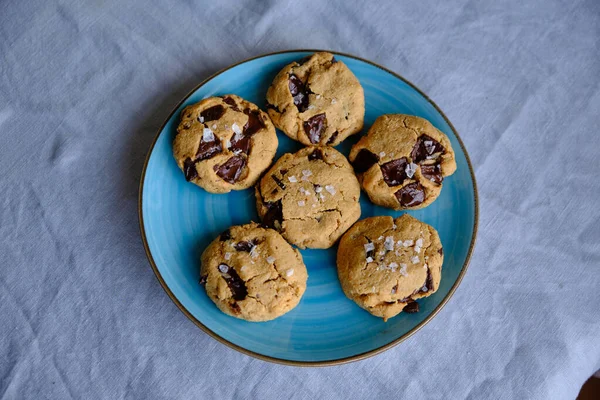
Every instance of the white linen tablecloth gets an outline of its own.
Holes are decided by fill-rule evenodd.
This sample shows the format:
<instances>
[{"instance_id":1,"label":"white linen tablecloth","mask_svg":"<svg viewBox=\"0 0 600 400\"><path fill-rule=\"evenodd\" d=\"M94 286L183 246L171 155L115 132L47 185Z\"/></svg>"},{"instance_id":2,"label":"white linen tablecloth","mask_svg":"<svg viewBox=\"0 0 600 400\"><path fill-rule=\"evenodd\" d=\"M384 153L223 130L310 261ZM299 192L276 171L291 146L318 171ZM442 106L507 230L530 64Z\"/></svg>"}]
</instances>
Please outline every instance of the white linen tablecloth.
<instances>
[{"instance_id":1,"label":"white linen tablecloth","mask_svg":"<svg viewBox=\"0 0 600 400\"><path fill-rule=\"evenodd\" d=\"M223 399L396 398L419 399L573 399L584 381L600 367L600 1L508 0L482 2L472 0L399 2L325 1L78 1L64 0L30 1L0 1L0 398L5 399L145 399L190 398ZM458 130L470 154L478 178L480 205L479 235L470 267L459 289L439 315L406 342L382 354L360 362L328 368L295 368L268 363L245 356L211 339L184 316L162 290L147 261L140 238L137 215L138 187L144 159L157 130L181 98L204 78L226 66L263 53L296 48L321 48L350 53L377 62L414 82L441 107Z\"/></svg>"}]
</instances>

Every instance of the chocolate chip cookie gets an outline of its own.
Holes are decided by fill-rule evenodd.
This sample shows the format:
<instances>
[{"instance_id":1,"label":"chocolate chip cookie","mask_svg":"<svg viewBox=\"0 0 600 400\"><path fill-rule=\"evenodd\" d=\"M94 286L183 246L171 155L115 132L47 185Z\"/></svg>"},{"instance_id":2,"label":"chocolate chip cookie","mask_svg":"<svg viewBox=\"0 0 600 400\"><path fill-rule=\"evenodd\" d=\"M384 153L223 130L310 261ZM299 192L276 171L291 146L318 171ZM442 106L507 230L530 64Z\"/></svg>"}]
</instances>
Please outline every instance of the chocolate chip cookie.
<instances>
[{"instance_id":1,"label":"chocolate chip cookie","mask_svg":"<svg viewBox=\"0 0 600 400\"><path fill-rule=\"evenodd\" d=\"M264 224L279 230L289 242L301 248L330 248L339 238L360 216L360 207L359 203L360 187L349 163L343 155L331 147L322 147L306 147L294 154L284 154L263 177L256 187L256 196L258 213L262 219Z\"/></svg>"},{"instance_id":2,"label":"chocolate chip cookie","mask_svg":"<svg viewBox=\"0 0 600 400\"><path fill-rule=\"evenodd\" d=\"M275 129L267 114L251 103L235 95L227 95L222 97L210 97L187 107L181 112L181 119L173 145L173 153L179 167L183 172L186 179L212 193L224 193L234 190L241 190L253 186L261 174L270 164L275 154L278 143Z\"/></svg>"},{"instance_id":3,"label":"chocolate chip cookie","mask_svg":"<svg viewBox=\"0 0 600 400\"><path fill-rule=\"evenodd\" d=\"M289 64L278 73L267 92L267 110L276 127L280 129L289 137L306 145L317 144L335 146L349 136L362 130L365 108L363 89L358 80L344 63L336 60L331 53L319 52L300 61Z\"/></svg>"},{"instance_id":4,"label":"chocolate chip cookie","mask_svg":"<svg viewBox=\"0 0 600 400\"><path fill-rule=\"evenodd\" d=\"M437 231L432 227L406 214L394 220L389 216L372 217L358 221L344 235L340 241L337 256L338 275L344 292L347 297L372 314L386 320L403 311L411 313L419 311L419 304L414 300L434 294L439 286L443 261L443 250Z\"/></svg>"},{"instance_id":5,"label":"chocolate chip cookie","mask_svg":"<svg viewBox=\"0 0 600 400\"><path fill-rule=\"evenodd\" d=\"M369 130L367 135L361 138L352 148L349 158L363 188L373 203L393 209L418 209L428 206L440 195L443 179L454 173L456 169L455 156L448 137L426 120L415 116L397 114L381 115Z\"/></svg>"},{"instance_id":6,"label":"chocolate chip cookie","mask_svg":"<svg viewBox=\"0 0 600 400\"><path fill-rule=\"evenodd\" d=\"M220 310L231 316L249 321L265 321L274 319L288 312L298 304L306 288L307 271L299 251L292 248L277 231L260 226L254 222L246 225L232 227L224 232L207 247L201 257L201 275L200 282L205 288L207 294Z\"/></svg>"}]
</instances>

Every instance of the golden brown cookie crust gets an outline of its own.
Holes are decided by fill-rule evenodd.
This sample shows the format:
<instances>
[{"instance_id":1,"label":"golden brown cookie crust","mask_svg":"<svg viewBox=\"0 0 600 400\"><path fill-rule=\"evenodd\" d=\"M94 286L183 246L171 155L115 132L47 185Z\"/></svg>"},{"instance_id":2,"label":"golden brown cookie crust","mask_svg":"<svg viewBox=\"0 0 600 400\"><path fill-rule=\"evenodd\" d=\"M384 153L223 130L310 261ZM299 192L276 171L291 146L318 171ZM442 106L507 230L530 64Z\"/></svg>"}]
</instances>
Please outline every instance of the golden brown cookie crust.
<instances>
[{"instance_id":1,"label":"golden brown cookie crust","mask_svg":"<svg viewBox=\"0 0 600 400\"><path fill-rule=\"evenodd\" d=\"M211 97L182 109L181 118L173 144L173 153L179 167L184 173L186 179L212 193L226 193L232 190L242 190L254 185L262 173L270 164L275 154L278 142L274 126L266 113L262 111L255 105L235 95L228 95L221 97Z\"/></svg>"},{"instance_id":2,"label":"golden brown cookie crust","mask_svg":"<svg viewBox=\"0 0 600 400\"><path fill-rule=\"evenodd\" d=\"M215 239L204 251L201 258L201 282L205 287L207 294L220 310L231 316L249 321L265 321L274 319L288 312L298 304L306 288L307 271L299 251L293 248L274 230L265 228L255 223L232 227Z\"/></svg>"},{"instance_id":3,"label":"golden brown cookie crust","mask_svg":"<svg viewBox=\"0 0 600 400\"><path fill-rule=\"evenodd\" d=\"M389 216L370 217L359 221L346 232L340 241L337 256L338 275L344 292L347 297L372 314L386 320L400 313L405 307L410 306L412 312L419 307L412 303L417 299L431 295L439 288L443 258L442 246L438 233L433 227L405 214L395 220Z\"/></svg>"},{"instance_id":4,"label":"golden brown cookie crust","mask_svg":"<svg viewBox=\"0 0 600 400\"><path fill-rule=\"evenodd\" d=\"M306 145L317 144L335 146L349 136L362 130L365 109L364 93L359 81L344 63L336 60L331 53L319 52L303 60L289 64L278 73L267 92L268 112L276 127L282 130L289 137Z\"/></svg>"},{"instance_id":5,"label":"golden brown cookie crust","mask_svg":"<svg viewBox=\"0 0 600 400\"><path fill-rule=\"evenodd\" d=\"M375 204L394 209L417 209L426 207L438 197L441 191L443 178L452 175L456 169L455 155L448 137L436 128L428 121L420 117L398 114L381 115L365 135L352 147L349 158L354 168L362 187ZM387 182L383 171L387 172ZM434 152L429 155L428 150Z\"/></svg>"},{"instance_id":6,"label":"golden brown cookie crust","mask_svg":"<svg viewBox=\"0 0 600 400\"><path fill-rule=\"evenodd\" d=\"M257 185L255 190L258 214L266 225L277 228L289 242L301 248L330 248L339 238L360 216L359 198L360 194L360 186L346 158L336 150L330 147L306 147L294 154L284 154L263 177Z\"/></svg>"}]
</instances>

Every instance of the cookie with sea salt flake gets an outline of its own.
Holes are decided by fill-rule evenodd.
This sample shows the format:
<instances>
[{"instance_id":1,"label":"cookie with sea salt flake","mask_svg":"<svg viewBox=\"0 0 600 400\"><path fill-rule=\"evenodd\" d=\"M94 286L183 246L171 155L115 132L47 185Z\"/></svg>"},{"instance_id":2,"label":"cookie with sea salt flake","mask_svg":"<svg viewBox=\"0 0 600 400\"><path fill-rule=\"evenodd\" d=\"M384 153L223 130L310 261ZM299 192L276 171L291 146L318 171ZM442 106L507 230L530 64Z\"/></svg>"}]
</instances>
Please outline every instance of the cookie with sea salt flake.
<instances>
[{"instance_id":1,"label":"cookie with sea salt flake","mask_svg":"<svg viewBox=\"0 0 600 400\"><path fill-rule=\"evenodd\" d=\"M425 207L432 203L440 194L443 180L454 173L456 169L455 156L448 137L423 118L398 114L379 116L366 135L352 147L349 158L363 188L373 203L393 209L417 209Z\"/></svg>"},{"instance_id":2,"label":"cookie with sea salt flake","mask_svg":"<svg viewBox=\"0 0 600 400\"><path fill-rule=\"evenodd\" d=\"M330 147L306 147L293 154L284 154L265 174L255 188L258 213L265 225L277 229L291 243L301 248L330 248L339 238L360 216L359 198L360 194L360 186L347 159L340 152Z\"/></svg>"},{"instance_id":3,"label":"cookie with sea salt flake","mask_svg":"<svg viewBox=\"0 0 600 400\"><path fill-rule=\"evenodd\" d=\"M286 66L278 73L267 92L267 110L276 127L282 130L289 137L306 145L326 145L335 146L349 136L359 132L363 126L365 108L364 91L358 79L342 61L338 61L331 53L319 52Z\"/></svg>"},{"instance_id":4,"label":"cookie with sea salt flake","mask_svg":"<svg viewBox=\"0 0 600 400\"><path fill-rule=\"evenodd\" d=\"M235 95L227 95L222 97L211 97L182 109L181 118L173 144L173 153L179 167L183 172L186 179L212 193L224 193L234 190L241 190L253 186L259 177L270 164L275 154L278 142L274 126L266 113L262 111L255 105Z\"/></svg>"},{"instance_id":5,"label":"cookie with sea salt flake","mask_svg":"<svg viewBox=\"0 0 600 400\"><path fill-rule=\"evenodd\" d=\"M285 241L283 237L274 230L266 228L255 223L231 227L214 240L204 251L201 258L200 282L205 288L207 294L220 310L229 315L249 321L265 321L274 319L288 312L298 304L306 288L307 272L300 253Z\"/></svg>"},{"instance_id":6,"label":"cookie with sea salt flake","mask_svg":"<svg viewBox=\"0 0 600 400\"><path fill-rule=\"evenodd\" d=\"M433 227L405 214L395 220L389 216L380 216L363 219L354 224L341 238L337 255L338 274L343 290L347 297L372 314L386 320L402 312L419 312L419 304L414 300L429 296L437 291L440 283L443 260L443 249L438 233Z\"/></svg>"}]
</instances>

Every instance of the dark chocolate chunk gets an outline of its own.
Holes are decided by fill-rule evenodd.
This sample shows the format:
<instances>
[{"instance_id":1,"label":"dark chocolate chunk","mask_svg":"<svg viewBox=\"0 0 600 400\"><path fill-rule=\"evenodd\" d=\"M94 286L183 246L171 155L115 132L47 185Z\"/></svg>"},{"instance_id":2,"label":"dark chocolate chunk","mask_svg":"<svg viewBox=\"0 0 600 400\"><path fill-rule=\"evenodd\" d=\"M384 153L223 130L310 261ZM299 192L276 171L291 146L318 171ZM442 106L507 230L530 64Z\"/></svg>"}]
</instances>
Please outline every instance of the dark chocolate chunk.
<instances>
[{"instance_id":1,"label":"dark chocolate chunk","mask_svg":"<svg viewBox=\"0 0 600 400\"><path fill-rule=\"evenodd\" d=\"M428 268L427 272L427 276L425 281L424 284L419 291L423 293L429 292L429 291L433 289L433 278L432 278L430 269Z\"/></svg>"},{"instance_id":2,"label":"dark chocolate chunk","mask_svg":"<svg viewBox=\"0 0 600 400\"><path fill-rule=\"evenodd\" d=\"M259 130L265 127L264 122L259 118L260 114L258 110L252 111L248 109L245 109L244 112L248 117L248 121L243 128L243 134L246 136L251 136L255 134Z\"/></svg>"},{"instance_id":3,"label":"dark chocolate chunk","mask_svg":"<svg viewBox=\"0 0 600 400\"><path fill-rule=\"evenodd\" d=\"M308 160L310 161L319 160L323 160L323 154L321 150L321 149L316 148L313 152L308 155Z\"/></svg>"},{"instance_id":4,"label":"dark chocolate chunk","mask_svg":"<svg viewBox=\"0 0 600 400\"><path fill-rule=\"evenodd\" d=\"M217 105L212 107L211 107L201 112L200 115L203 119L205 123L209 121L216 120L220 118L224 113L225 112L225 108L221 105Z\"/></svg>"},{"instance_id":5,"label":"dark chocolate chunk","mask_svg":"<svg viewBox=\"0 0 600 400\"><path fill-rule=\"evenodd\" d=\"M269 109L273 109L274 110L278 113L281 113L281 110L276 106L272 104L267 102L265 105L265 108Z\"/></svg>"},{"instance_id":6,"label":"dark chocolate chunk","mask_svg":"<svg viewBox=\"0 0 600 400\"><path fill-rule=\"evenodd\" d=\"M255 245L252 241L240 241L242 242L235 243L234 246L235 250L238 251L250 252Z\"/></svg>"},{"instance_id":7,"label":"dark chocolate chunk","mask_svg":"<svg viewBox=\"0 0 600 400\"><path fill-rule=\"evenodd\" d=\"M288 81L288 86L291 94L293 98L294 103L298 109L299 112L304 112L308 107L309 98L308 96L309 92L306 88L303 82L295 75L291 74Z\"/></svg>"},{"instance_id":8,"label":"dark chocolate chunk","mask_svg":"<svg viewBox=\"0 0 600 400\"><path fill-rule=\"evenodd\" d=\"M233 184L237 182L246 164L246 160L240 156L234 156L229 159L222 165L216 165L213 167L217 175L224 180L229 183Z\"/></svg>"},{"instance_id":9,"label":"dark chocolate chunk","mask_svg":"<svg viewBox=\"0 0 600 400\"><path fill-rule=\"evenodd\" d=\"M322 113L313 116L307 121L303 122L303 127L311 143L315 144L319 143L321 138L321 134L325 131L327 124L326 113Z\"/></svg>"},{"instance_id":10,"label":"dark chocolate chunk","mask_svg":"<svg viewBox=\"0 0 600 400\"><path fill-rule=\"evenodd\" d=\"M242 135L234 135L230 143L231 143L230 150L237 154L241 152L245 154L249 154L250 148L251 140L250 136Z\"/></svg>"},{"instance_id":11,"label":"dark chocolate chunk","mask_svg":"<svg viewBox=\"0 0 600 400\"><path fill-rule=\"evenodd\" d=\"M209 159L213 157L222 151L221 141L217 138L214 140L209 142L201 141L196 154L196 162L199 161Z\"/></svg>"},{"instance_id":12,"label":"dark chocolate chunk","mask_svg":"<svg viewBox=\"0 0 600 400\"><path fill-rule=\"evenodd\" d=\"M239 112L241 111L238 107L233 98L229 97L226 97L222 99L225 103L229 105L232 110Z\"/></svg>"},{"instance_id":13,"label":"dark chocolate chunk","mask_svg":"<svg viewBox=\"0 0 600 400\"><path fill-rule=\"evenodd\" d=\"M418 182L414 182L403 187L399 190L394 193L399 202L402 207L412 207L417 206L422 203L425 199L425 191L422 185Z\"/></svg>"},{"instance_id":14,"label":"dark chocolate chunk","mask_svg":"<svg viewBox=\"0 0 600 400\"><path fill-rule=\"evenodd\" d=\"M273 173L271 176L272 178L275 182L281 189L285 190L286 188L285 184L275 175Z\"/></svg>"},{"instance_id":15,"label":"dark chocolate chunk","mask_svg":"<svg viewBox=\"0 0 600 400\"><path fill-rule=\"evenodd\" d=\"M232 293L235 300L243 300L247 295L247 289L244 281L240 278L235 269L223 263L218 266L218 269L222 276L225 280Z\"/></svg>"},{"instance_id":16,"label":"dark chocolate chunk","mask_svg":"<svg viewBox=\"0 0 600 400\"><path fill-rule=\"evenodd\" d=\"M443 251L443 248L440 248L438 251L438 252L442 257L444 253Z\"/></svg>"},{"instance_id":17,"label":"dark chocolate chunk","mask_svg":"<svg viewBox=\"0 0 600 400\"><path fill-rule=\"evenodd\" d=\"M334 57L332 57L331 63L336 63L339 61Z\"/></svg>"},{"instance_id":18,"label":"dark chocolate chunk","mask_svg":"<svg viewBox=\"0 0 600 400\"><path fill-rule=\"evenodd\" d=\"M207 283L207 279L208 275L203 275L201 276L200 277L199 284L204 285Z\"/></svg>"},{"instance_id":19,"label":"dark chocolate chunk","mask_svg":"<svg viewBox=\"0 0 600 400\"><path fill-rule=\"evenodd\" d=\"M302 58L302 59L297 62L300 65L302 65L309 61L309 60L312 56L313 55L309 55Z\"/></svg>"},{"instance_id":20,"label":"dark chocolate chunk","mask_svg":"<svg viewBox=\"0 0 600 400\"><path fill-rule=\"evenodd\" d=\"M280 172L281 175L284 176L287 174L288 170L286 169L281 169Z\"/></svg>"},{"instance_id":21,"label":"dark chocolate chunk","mask_svg":"<svg viewBox=\"0 0 600 400\"><path fill-rule=\"evenodd\" d=\"M427 179L437 184L441 184L443 180L441 169L439 164L435 164L433 165L420 165L422 175Z\"/></svg>"},{"instance_id":22,"label":"dark chocolate chunk","mask_svg":"<svg viewBox=\"0 0 600 400\"><path fill-rule=\"evenodd\" d=\"M376 164L379 160L379 157L375 154L366 149L361 149L352 163L352 165L356 173L363 173L370 169L372 165Z\"/></svg>"},{"instance_id":23,"label":"dark chocolate chunk","mask_svg":"<svg viewBox=\"0 0 600 400\"><path fill-rule=\"evenodd\" d=\"M220 241L226 241L230 239L231 239L231 234L229 228L221 233L219 237L220 239Z\"/></svg>"},{"instance_id":24,"label":"dark chocolate chunk","mask_svg":"<svg viewBox=\"0 0 600 400\"><path fill-rule=\"evenodd\" d=\"M424 160L428 159L432 159L436 153L440 153L444 151L444 147L438 142L430 137L426 135L421 135L418 139L411 152L411 158L414 163L418 163Z\"/></svg>"},{"instance_id":25,"label":"dark chocolate chunk","mask_svg":"<svg viewBox=\"0 0 600 400\"><path fill-rule=\"evenodd\" d=\"M403 183L408 177L406 173L406 167L408 163L406 158L402 156L402 158L390 161L385 163L380 166L384 181L385 181L388 186L397 186Z\"/></svg>"},{"instance_id":26,"label":"dark chocolate chunk","mask_svg":"<svg viewBox=\"0 0 600 400\"><path fill-rule=\"evenodd\" d=\"M187 158L184 162L184 172L185 178L188 182L189 181L198 177L198 174L195 166L195 162L190 159L192 158Z\"/></svg>"},{"instance_id":27,"label":"dark chocolate chunk","mask_svg":"<svg viewBox=\"0 0 600 400\"><path fill-rule=\"evenodd\" d=\"M335 131L332 135L328 140L327 143L328 145L333 143L337 139L338 133L339 135L338 131Z\"/></svg>"},{"instance_id":28,"label":"dark chocolate chunk","mask_svg":"<svg viewBox=\"0 0 600 400\"><path fill-rule=\"evenodd\" d=\"M419 312L419 305L417 302L413 301L407 304L402 311L408 313L415 313Z\"/></svg>"},{"instance_id":29,"label":"dark chocolate chunk","mask_svg":"<svg viewBox=\"0 0 600 400\"><path fill-rule=\"evenodd\" d=\"M266 208L267 206L267 211L263 217L263 222L267 227L272 228L276 228L276 229L280 228L283 217L281 200L274 202L269 202L265 203ZM279 224L279 227L275 226Z\"/></svg>"}]
</instances>

